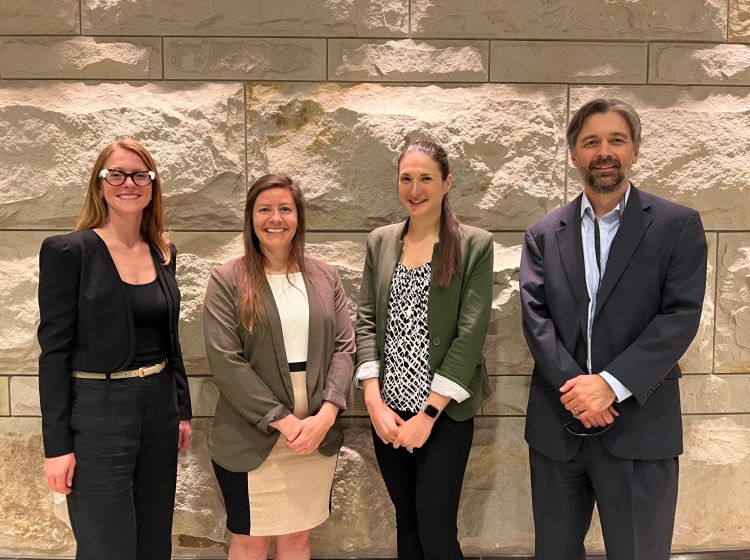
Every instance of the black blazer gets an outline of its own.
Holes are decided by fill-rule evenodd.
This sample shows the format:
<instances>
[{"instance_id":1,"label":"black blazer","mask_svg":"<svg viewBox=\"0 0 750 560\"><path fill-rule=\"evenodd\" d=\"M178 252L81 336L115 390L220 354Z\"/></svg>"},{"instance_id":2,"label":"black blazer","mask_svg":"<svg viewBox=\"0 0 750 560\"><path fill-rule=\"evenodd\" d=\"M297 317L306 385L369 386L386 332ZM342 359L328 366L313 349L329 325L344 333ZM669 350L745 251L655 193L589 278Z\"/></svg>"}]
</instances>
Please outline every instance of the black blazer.
<instances>
[{"instance_id":1,"label":"black blazer","mask_svg":"<svg viewBox=\"0 0 750 560\"><path fill-rule=\"evenodd\" d=\"M660 459L674 457L682 453L682 429L678 379L681 374L677 363L697 333L704 296L706 276L706 238L698 212L641 191L633 186L612 247L597 298L592 339L592 371L608 371L632 392L632 396L616 406L620 413L611 429L601 436L605 448L615 456L633 459ZM567 433L563 424L573 419L560 403L560 388L566 380L586 372L588 299L582 245L579 197L531 226L525 234L520 273L524 334L535 361L526 420L526 440L532 448L557 461L571 460L583 439Z\"/></svg>"},{"instance_id":2,"label":"black blazer","mask_svg":"<svg viewBox=\"0 0 750 560\"><path fill-rule=\"evenodd\" d=\"M69 425L72 403L70 370L107 373L127 369L133 360L135 352L135 330L130 305L122 282L104 241L92 229L49 237L43 241L40 252L39 293L40 321L38 339L42 351L39 360L39 383L45 457L59 456L73 451L73 441ZM172 258L169 265L164 265L156 251L152 250L158 280L168 302L170 322L168 365L175 378L181 420L192 417L187 377L183 363L178 335L180 294L175 277L175 247L171 245Z\"/></svg>"}]
</instances>

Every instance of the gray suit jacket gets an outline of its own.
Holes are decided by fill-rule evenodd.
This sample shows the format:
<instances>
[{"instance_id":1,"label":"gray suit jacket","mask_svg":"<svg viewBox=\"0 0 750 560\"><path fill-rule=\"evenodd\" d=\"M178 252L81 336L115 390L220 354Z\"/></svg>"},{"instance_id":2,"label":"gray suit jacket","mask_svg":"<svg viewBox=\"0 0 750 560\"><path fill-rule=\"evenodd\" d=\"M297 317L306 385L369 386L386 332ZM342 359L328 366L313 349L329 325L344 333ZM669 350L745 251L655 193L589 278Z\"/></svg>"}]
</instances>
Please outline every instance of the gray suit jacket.
<instances>
[{"instance_id":1,"label":"gray suit jacket","mask_svg":"<svg viewBox=\"0 0 750 560\"><path fill-rule=\"evenodd\" d=\"M257 326L252 334L239 325L237 282L239 258L212 269L204 303L204 334L207 354L214 380L220 391L209 447L212 459L227 470L243 473L257 468L266 458L281 434L267 423L282 417L294 408L293 392L279 314L269 284L264 284L264 303L269 323L267 327ZM304 279L309 301L309 334L307 368L307 390L310 415L317 413L324 401L330 401L342 410L346 408L346 398L353 374L354 356L354 336L345 294L338 272L333 266L306 257ZM343 433L338 418L320 445L319 452L329 456L338 452L343 440Z\"/></svg>"}]
</instances>

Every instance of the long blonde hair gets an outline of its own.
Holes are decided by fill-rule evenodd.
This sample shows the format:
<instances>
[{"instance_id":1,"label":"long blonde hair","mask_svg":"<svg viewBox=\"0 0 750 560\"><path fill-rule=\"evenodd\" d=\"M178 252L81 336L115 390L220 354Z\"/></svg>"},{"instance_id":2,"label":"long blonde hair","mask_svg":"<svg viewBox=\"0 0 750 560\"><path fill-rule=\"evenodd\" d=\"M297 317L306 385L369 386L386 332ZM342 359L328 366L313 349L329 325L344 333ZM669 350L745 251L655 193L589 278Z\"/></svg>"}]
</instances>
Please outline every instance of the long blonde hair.
<instances>
[{"instance_id":1,"label":"long blonde hair","mask_svg":"<svg viewBox=\"0 0 750 560\"><path fill-rule=\"evenodd\" d=\"M287 269L297 267L300 272L304 272L305 219L304 198L300 188L287 174L267 174L256 180L248 190L244 212L243 240L244 244L244 254L239 263L238 287L239 291L239 323L249 332L253 332L254 325L258 322L263 326L268 322L263 302L263 288L266 281L265 272L266 257L262 253L259 240L254 230L253 217L254 204L259 195L266 190L273 188L285 188L291 193L297 211L297 229L291 242L291 246L287 260Z\"/></svg>"},{"instance_id":2,"label":"long blonde hair","mask_svg":"<svg viewBox=\"0 0 750 560\"><path fill-rule=\"evenodd\" d=\"M144 162L149 170L154 172L156 176L152 183L152 196L151 200L143 212L141 224L141 233L145 241L157 250L164 264L168 264L171 260L171 254L169 242L164 225L164 217L160 176L154 159L142 144L135 140L130 138L119 140L111 143L102 150L96 160L89 179L86 195L74 230L78 231L102 226L108 220L108 212L106 203L101 194L101 179L99 174L109 156L117 149L127 150L139 156Z\"/></svg>"}]
</instances>

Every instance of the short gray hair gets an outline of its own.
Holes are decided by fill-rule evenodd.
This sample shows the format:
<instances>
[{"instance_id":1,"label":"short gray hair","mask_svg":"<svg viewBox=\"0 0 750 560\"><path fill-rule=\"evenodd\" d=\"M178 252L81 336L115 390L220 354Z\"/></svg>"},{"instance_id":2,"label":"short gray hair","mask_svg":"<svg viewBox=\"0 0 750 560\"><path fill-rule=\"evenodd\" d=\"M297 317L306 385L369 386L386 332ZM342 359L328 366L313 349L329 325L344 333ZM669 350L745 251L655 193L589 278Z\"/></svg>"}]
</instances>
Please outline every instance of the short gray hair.
<instances>
[{"instance_id":1,"label":"short gray hair","mask_svg":"<svg viewBox=\"0 0 750 560\"><path fill-rule=\"evenodd\" d=\"M586 103L574 113L569 123L566 134L569 150L573 151L579 134L585 122L591 115L599 113L606 113L610 111L615 111L624 117L629 125L632 139L635 145L640 145L641 141L641 124L640 119L636 111L632 106L625 102L617 99L597 98Z\"/></svg>"}]
</instances>

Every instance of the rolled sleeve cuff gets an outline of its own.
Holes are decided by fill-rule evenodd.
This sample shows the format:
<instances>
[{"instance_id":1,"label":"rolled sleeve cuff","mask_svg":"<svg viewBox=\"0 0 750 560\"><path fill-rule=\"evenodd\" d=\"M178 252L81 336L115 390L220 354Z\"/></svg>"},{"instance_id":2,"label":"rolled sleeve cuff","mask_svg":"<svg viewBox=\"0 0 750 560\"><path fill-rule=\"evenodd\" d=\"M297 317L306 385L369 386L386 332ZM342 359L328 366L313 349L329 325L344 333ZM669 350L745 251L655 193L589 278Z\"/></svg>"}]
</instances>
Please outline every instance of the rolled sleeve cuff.
<instances>
[{"instance_id":1,"label":"rolled sleeve cuff","mask_svg":"<svg viewBox=\"0 0 750 560\"><path fill-rule=\"evenodd\" d=\"M440 395L451 398L459 403L470 397L470 393L460 385L453 381L441 375L436 373L431 386L432 391Z\"/></svg>"},{"instance_id":2,"label":"rolled sleeve cuff","mask_svg":"<svg viewBox=\"0 0 750 560\"><path fill-rule=\"evenodd\" d=\"M616 399L618 403L622 402L628 398L632 396L632 392L629 390L613 376L609 372L604 371L599 374L610 386L616 394Z\"/></svg>"},{"instance_id":3,"label":"rolled sleeve cuff","mask_svg":"<svg viewBox=\"0 0 750 560\"><path fill-rule=\"evenodd\" d=\"M339 392L333 389L326 389L323 393L323 400L329 402L333 404L341 410L346 410L346 397Z\"/></svg>"},{"instance_id":4,"label":"rolled sleeve cuff","mask_svg":"<svg viewBox=\"0 0 750 560\"><path fill-rule=\"evenodd\" d=\"M268 412L260 421L258 424L259 429L270 435L273 429L269 424L273 422L277 421L292 413L284 404L279 404Z\"/></svg>"},{"instance_id":5,"label":"rolled sleeve cuff","mask_svg":"<svg viewBox=\"0 0 750 560\"><path fill-rule=\"evenodd\" d=\"M380 367L380 360L375 360L373 361L365 362L360 365L355 372L354 380L356 388L361 388L363 380L379 377Z\"/></svg>"}]
</instances>

